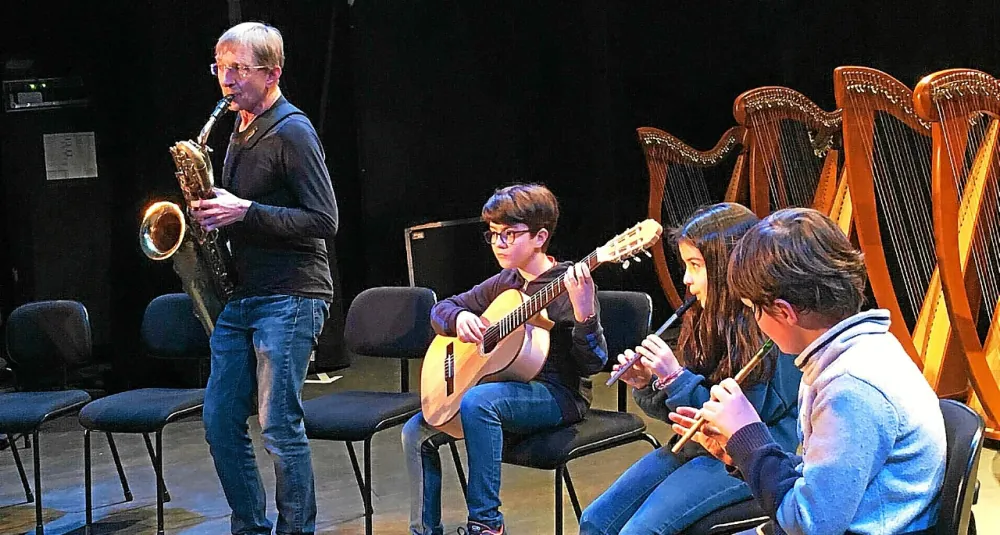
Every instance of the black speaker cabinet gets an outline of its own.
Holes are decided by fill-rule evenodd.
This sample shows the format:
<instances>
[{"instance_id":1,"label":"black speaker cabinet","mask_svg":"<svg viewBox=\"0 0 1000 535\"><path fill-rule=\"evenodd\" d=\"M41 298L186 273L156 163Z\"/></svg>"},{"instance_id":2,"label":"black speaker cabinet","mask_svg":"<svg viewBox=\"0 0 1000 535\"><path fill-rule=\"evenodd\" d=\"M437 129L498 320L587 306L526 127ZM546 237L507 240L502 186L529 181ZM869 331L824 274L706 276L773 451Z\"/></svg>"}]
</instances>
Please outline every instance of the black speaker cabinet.
<instances>
[{"instance_id":1,"label":"black speaker cabinet","mask_svg":"<svg viewBox=\"0 0 1000 535\"><path fill-rule=\"evenodd\" d=\"M443 299L465 291L498 272L499 268L489 245L482 239L486 226L480 217L436 222L406 228L404 232L410 285L430 288L436 292L438 299Z\"/></svg>"},{"instance_id":2,"label":"black speaker cabinet","mask_svg":"<svg viewBox=\"0 0 1000 535\"><path fill-rule=\"evenodd\" d=\"M44 95L39 92L38 107L5 108L0 125L4 133L0 142L0 174L3 184L3 209L5 213L3 306L5 311L30 300L69 299L81 301L88 310L95 345L108 344L111 338L111 211L112 183L105 160L104 140L92 108L76 100L54 101L45 106ZM4 95L11 97L11 81L4 81ZM54 79L22 82L40 86Z\"/></svg>"}]
</instances>

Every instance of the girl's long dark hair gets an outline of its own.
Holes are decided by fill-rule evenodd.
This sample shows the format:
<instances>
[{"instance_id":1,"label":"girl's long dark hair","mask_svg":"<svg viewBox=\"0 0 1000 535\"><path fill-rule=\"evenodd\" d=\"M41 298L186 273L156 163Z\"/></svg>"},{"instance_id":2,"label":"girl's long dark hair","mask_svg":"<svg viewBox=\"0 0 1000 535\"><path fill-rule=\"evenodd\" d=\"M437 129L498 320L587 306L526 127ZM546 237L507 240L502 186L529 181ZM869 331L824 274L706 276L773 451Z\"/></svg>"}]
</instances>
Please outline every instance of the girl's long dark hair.
<instances>
[{"instance_id":1,"label":"girl's long dark hair","mask_svg":"<svg viewBox=\"0 0 1000 535\"><path fill-rule=\"evenodd\" d=\"M735 293L730 291L727 282L727 272L730 254L741 237L760 220L746 207L733 203L720 203L699 209L680 227L672 232L675 243L685 242L698 249L705 261L704 267L707 280L707 292L704 308L697 303L685 314L678 344L678 359L688 369L705 377L714 385L726 378L731 377L749 361L765 340L750 309L746 307ZM767 361L743 381L746 386L767 380L771 373L771 366Z\"/></svg>"}]
</instances>

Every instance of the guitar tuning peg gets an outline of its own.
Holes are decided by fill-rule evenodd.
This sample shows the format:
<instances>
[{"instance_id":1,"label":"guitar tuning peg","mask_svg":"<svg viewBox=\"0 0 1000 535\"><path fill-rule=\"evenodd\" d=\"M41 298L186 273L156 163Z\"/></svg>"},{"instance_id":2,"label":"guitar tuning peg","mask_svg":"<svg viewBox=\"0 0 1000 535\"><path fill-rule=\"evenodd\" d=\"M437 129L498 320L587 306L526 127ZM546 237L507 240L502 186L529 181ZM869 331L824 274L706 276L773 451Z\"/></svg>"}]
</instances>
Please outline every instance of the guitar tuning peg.
<instances>
[{"instance_id":1,"label":"guitar tuning peg","mask_svg":"<svg viewBox=\"0 0 1000 535\"><path fill-rule=\"evenodd\" d=\"M629 268L630 262L629 260L624 260L622 263L622 268L623 270L627 270Z\"/></svg>"},{"instance_id":2,"label":"guitar tuning peg","mask_svg":"<svg viewBox=\"0 0 1000 535\"><path fill-rule=\"evenodd\" d=\"M641 263L641 258L637 256L634 256L633 259L634 259L636 263Z\"/></svg>"},{"instance_id":3,"label":"guitar tuning peg","mask_svg":"<svg viewBox=\"0 0 1000 535\"><path fill-rule=\"evenodd\" d=\"M653 257L652 253L648 250L644 250L643 252L647 257L651 258Z\"/></svg>"}]
</instances>

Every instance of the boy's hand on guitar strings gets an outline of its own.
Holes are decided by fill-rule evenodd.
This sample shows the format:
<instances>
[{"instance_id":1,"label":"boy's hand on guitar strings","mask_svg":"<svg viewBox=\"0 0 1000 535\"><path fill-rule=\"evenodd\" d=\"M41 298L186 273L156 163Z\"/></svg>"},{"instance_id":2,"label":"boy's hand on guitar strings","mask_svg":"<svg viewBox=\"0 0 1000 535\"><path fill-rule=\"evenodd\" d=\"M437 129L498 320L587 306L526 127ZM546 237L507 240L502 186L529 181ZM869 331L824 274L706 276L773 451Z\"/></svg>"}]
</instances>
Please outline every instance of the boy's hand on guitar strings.
<instances>
[{"instance_id":1,"label":"boy's hand on guitar strings","mask_svg":"<svg viewBox=\"0 0 1000 535\"><path fill-rule=\"evenodd\" d=\"M595 313L595 286L588 266L584 263L576 263L567 270L564 276L564 284L574 309L575 320L581 323Z\"/></svg>"},{"instance_id":2,"label":"boy's hand on guitar strings","mask_svg":"<svg viewBox=\"0 0 1000 535\"><path fill-rule=\"evenodd\" d=\"M459 340L465 343L482 343L484 334L489 325L488 319L482 318L471 312L464 310L458 314L456 321L456 333Z\"/></svg>"},{"instance_id":3,"label":"boy's hand on guitar strings","mask_svg":"<svg viewBox=\"0 0 1000 535\"><path fill-rule=\"evenodd\" d=\"M744 426L761 421L759 416L753 406L743 393L738 383L733 378L728 378L711 388L711 399L703 405L700 414L705 417L706 422L713 425L727 439Z\"/></svg>"},{"instance_id":4,"label":"boy's hand on guitar strings","mask_svg":"<svg viewBox=\"0 0 1000 535\"><path fill-rule=\"evenodd\" d=\"M725 450L728 439L713 425L707 423L691 438L716 458L728 465L734 465L733 460ZM692 427L699 414L697 410L691 407L678 407L677 411L669 413L669 418L673 423L670 428L678 435L682 436Z\"/></svg>"},{"instance_id":5,"label":"boy's hand on guitar strings","mask_svg":"<svg viewBox=\"0 0 1000 535\"><path fill-rule=\"evenodd\" d=\"M652 371L643 364L642 359L638 359L620 378L625 383L637 389L642 389L649 385L652 379ZM629 349L617 356L618 364L613 365L613 372L617 372L622 366L626 365L629 360L634 357L635 352Z\"/></svg>"}]
</instances>

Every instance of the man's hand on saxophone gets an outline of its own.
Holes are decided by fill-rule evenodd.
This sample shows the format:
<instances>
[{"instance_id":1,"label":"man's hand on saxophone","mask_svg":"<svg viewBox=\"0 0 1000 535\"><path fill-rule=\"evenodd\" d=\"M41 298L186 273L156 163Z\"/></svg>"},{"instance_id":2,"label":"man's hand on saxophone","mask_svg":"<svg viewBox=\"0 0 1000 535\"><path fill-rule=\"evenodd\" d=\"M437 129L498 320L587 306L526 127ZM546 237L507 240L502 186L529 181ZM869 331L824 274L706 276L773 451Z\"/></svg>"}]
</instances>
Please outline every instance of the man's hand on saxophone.
<instances>
[{"instance_id":1,"label":"man's hand on saxophone","mask_svg":"<svg viewBox=\"0 0 1000 535\"><path fill-rule=\"evenodd\" d=\"M223 189L215 187L212 191L216 194L214 199L194 200L191 204L191 215L193 219L208 231L227 226L242 220L253 201L242 199Z\"/></svg>"}]
</instances>

